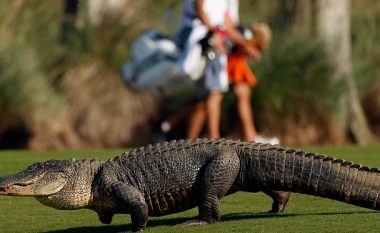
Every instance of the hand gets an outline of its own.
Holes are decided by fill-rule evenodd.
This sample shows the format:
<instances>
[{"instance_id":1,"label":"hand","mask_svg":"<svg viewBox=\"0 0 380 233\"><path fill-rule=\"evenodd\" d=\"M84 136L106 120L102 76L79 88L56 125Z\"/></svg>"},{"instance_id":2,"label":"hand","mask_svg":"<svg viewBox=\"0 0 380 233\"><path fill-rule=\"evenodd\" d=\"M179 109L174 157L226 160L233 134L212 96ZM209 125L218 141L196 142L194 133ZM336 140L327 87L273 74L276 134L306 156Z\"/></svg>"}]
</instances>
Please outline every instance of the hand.
<instances>
[{"instance_id":1,"label":"hand","mask_svg":"<svg viewBox=\"0 0 380 233\"><path fill-rule=\"evenodd\" d=\"M221 34L216 32L215 34L214 32L210 39L212 43L212 46L215 51L220 52L226 53L223 41L224 41L224 39Z\"/></svg>"},{"instance_id":2,"label":"hand","mask_svg":"<svg viewBox=\"0 0 380 233\"><path fill-rule=\"evenodd\" d=\"M258 63L259 62L261 58L261 54L255 47L247 45L245 49L248 57L255 63Z\"/></svg>"}]
</instances>

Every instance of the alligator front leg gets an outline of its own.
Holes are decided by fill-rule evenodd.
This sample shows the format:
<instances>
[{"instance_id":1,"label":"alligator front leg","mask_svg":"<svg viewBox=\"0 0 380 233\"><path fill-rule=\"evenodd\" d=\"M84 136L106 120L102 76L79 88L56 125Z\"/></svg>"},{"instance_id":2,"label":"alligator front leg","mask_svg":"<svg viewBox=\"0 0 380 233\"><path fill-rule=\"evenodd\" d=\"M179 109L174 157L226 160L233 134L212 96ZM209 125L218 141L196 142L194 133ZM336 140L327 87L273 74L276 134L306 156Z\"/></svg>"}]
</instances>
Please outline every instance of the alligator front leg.
<instances>
[{"instance_id":1,"label":"alligator front leg","mask_svg":"<svg viewBox=\"0 0 380 233\"><path fill-rule=\"evenodd\" d=\"M98 213L99 219L102 222L100 223L106 224L110 224L112 222L113 214L114 213L104 212L100 212Z\"/></svg>"},{"instance_id":2,"label":"alligator front leg","mask_svg":"<svg viewBox=\"0 0 380 233\"><path fill-rule=\"evenodd\" d=\"M132 231L142 231L146 226L148 219L148 207L146 202L144 196L141 191L134 187L128 184L119 182L113 185L112 188L113 191L121 205L125 205L126 210L131 214L132 226Z\"/></svg>"}]
</instances>

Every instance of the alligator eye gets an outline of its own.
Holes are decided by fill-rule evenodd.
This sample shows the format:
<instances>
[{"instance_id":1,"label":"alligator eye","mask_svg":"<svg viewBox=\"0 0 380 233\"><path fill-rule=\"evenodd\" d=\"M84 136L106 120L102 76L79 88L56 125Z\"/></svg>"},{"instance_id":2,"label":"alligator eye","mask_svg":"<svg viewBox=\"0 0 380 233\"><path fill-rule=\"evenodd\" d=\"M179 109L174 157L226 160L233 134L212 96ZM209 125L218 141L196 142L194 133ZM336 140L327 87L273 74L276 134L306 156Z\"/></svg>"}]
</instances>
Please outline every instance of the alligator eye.
<instances>
[{"instance_id":1,"label":"alligator eye","mask_svg":"<svg viewBox=\"0 0 380 233\"><path fill-rule=\"evenodd\" d=\"M31 165L26 169L31 170L38 168L42 167L41 166L41 163L34 163Z\"/></svg>"}]
</instances>

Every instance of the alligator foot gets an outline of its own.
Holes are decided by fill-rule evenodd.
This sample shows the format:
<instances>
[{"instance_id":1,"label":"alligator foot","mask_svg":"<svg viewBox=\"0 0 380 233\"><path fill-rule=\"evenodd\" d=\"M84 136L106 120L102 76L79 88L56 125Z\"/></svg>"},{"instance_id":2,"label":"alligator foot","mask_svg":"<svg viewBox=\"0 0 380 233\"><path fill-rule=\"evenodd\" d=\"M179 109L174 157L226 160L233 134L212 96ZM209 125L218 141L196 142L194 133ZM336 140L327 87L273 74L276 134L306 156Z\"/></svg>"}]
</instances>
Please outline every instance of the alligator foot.
<instances>
[{"instance_id":1,"label":"alligator foot","mask_svg":"<svg viewBox=\"0 0 380 233\"><path fill-rule=\"evenodd\" d=\"M277 213L282 213L284 211L287 204L289 200L290 196L290 192L279 192L279 197L277 201L279 202L274 201L273 205L272 206L272 210L273 210Z\"/></svg>"},{"instance_id":2,"label":"alligator foot","mask_svg":"<svg viewBox=\"0 0 380 233\"><path fill-rule=\"evenodd\" d=\"M290 192L278 191L270 190L268 191L263 191L267 194L272 197L273 201L272 208L268 213L282 213L284 210L288 202L290 196Z\"/></svg>"}]
</instances>

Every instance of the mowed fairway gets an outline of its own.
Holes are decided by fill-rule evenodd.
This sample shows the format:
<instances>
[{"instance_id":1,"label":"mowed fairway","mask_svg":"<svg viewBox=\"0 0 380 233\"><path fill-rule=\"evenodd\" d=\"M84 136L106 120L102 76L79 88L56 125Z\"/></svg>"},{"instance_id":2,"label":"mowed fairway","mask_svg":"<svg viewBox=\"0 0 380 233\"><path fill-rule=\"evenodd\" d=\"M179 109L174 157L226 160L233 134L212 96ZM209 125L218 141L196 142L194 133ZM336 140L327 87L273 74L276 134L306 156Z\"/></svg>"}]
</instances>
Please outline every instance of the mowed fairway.
<instances>
[{"instance_id":1,"label":"mowed fairway","mask_svg":"<svg viewBox=\"0 0 380 233\"><path fill-rule=\"evenodd\" d=\"M260 193L255 194L247 193L238 193L222 199L222 222L212 225L187 228L178 228L173 225L180 223L197 214L196 209L181 213L158 218L150 217L146 232L268 232L357 232L380 232L380 213L370 210L330 200L298 194L293 194L284 213L277 215L266 214L265 212L270 209L271 199ZM0 196L0 233L31 232L75 232L80 233L93 232L114 232L130 230L130 215L116 215L111 225L102 225L99 221L96 213L90 210L61 211L46 207L33 198L29 197L20 198ZM123 150L105 150L103 151L74 151L52 152L6 151L0 152L0 176L15 173L38 161L44 161L49 159L80 158L97 158L106 160L120 154ZM304 150L331 155L351 161L375 167L380 167L380 146L370 146L368 147L318 147L308 148Z\"/></svg>"}]
</instances>

